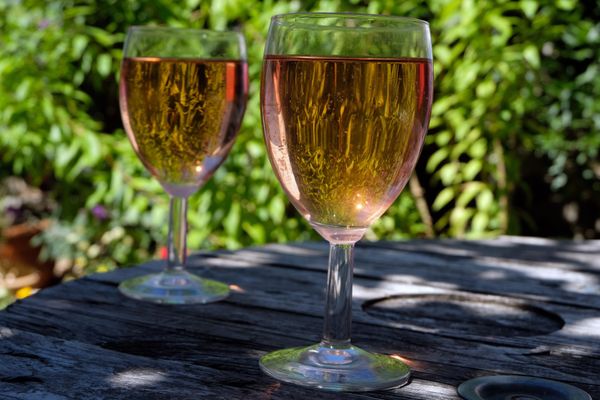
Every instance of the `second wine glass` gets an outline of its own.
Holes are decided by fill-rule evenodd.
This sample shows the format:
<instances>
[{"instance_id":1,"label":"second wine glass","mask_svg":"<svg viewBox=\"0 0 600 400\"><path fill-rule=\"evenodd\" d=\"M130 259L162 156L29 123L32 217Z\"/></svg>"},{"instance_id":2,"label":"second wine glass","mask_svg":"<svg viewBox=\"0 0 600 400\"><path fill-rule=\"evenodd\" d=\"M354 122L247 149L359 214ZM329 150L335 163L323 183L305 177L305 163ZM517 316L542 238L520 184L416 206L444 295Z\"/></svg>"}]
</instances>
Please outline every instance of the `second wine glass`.
<instances>
[{"instance_id":1,"label":"second wine glass","mask_svg":"<svg viewBox=\"0 0 600 400\"><path fill-rule=\"evenodd\" d=\"M187 225L187 201L212 175L225 159L233 144L244 113L248 87L245 43L240 33L160 27L131 27L128 32L124 48L124 57L121 68L120 93L120 107L125 130L136 153L146 168L160 183L170 196L167 266L162 273L141 276L122 282L119 287L120 291L130 297L151 302L176 304L213 302L225 298L229 292L227 284L198 277L185 270Z\"/></svg>"},{"instance_id":2,"label":"second wine glass","mask_svg":"<svg viewBox=\"0 0 600 400\"><path fill-rule=\"evenodd\" d=\"M279 350L266 355L260 361L261 369L275 378L296 384L337 391L365 391L404 385L409 379L409 368L399 359L367 352L351 344L350 335L352 300L353 248L369 226L391 205L408 181L417 160L428 124L432 98L432 59L428 23L419 20L398 17L352 14L298 13L272 17L264 58L261 102L264 132L269 157L277 177L291 202L316 231L330 243L330 254L322 341L312 346Z\"/></svg>"}]
</instances>

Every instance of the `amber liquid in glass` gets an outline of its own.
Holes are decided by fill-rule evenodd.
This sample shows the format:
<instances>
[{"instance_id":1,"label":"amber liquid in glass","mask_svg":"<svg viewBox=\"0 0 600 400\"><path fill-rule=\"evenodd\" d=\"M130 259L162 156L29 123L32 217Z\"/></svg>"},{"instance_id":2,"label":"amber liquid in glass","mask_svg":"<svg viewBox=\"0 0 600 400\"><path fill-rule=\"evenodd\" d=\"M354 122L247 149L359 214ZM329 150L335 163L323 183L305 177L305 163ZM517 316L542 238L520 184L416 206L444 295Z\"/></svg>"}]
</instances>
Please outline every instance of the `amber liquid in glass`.
<instances>
[{"instance_id":1,"label":"amber liquid in glass","mask_svg":"<svg viewBox=\"0 0 600 400\"><path fill-rule=\"evenodd\" d=\"M397 197L409 179L421 149L428 124L432 97L432 60L405 58L364 58L293 56L267 56L264 63L262 100L263 122L268 152L273 168L294 206L321 232L322 226L352 227L367 227L383 213Z\"/></svg>"},{"instance_id":2,"label":"amber liquid in glass","mask_svg":"<svg viewBox=\"0 0 600 400\"><path fill-rule=\"evenodd\" d=\"M121 108L125 129L135 151L146 167L172 196L186 197L195 192L213 173L224 160L232 145L244 112L248 86L245 62L229 60L210 60L140 57L124 59L120 84Z\"/></svg>"}]
</instances>

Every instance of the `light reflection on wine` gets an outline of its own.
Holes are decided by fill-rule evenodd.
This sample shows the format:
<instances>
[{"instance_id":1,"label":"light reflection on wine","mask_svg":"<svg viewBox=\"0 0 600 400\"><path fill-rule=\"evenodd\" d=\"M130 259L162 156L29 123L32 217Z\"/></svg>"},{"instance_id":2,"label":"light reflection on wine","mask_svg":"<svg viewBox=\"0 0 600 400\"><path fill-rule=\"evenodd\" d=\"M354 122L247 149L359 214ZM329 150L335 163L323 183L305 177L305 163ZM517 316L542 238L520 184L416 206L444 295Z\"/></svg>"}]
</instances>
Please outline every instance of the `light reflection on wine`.
<instances>
[{"instance_id":1,"label":"light reflection on wine","mask_svg":"<svg viewBox=\"0 0 600 400\"><path fill-rule=\"evenodd\" d=\"M294 206L313 224L366 228L387 209L404 187L412 172L422 145L432 97L432 67L430 59L405 59L333 58L298 56L266 56L263 74L263 99L262 103L266 142L274 169Z\"/></svg>"},{"instance_id":2,"label":"light reflection on wine","mask_svg":"<svg viewBox=\"0 0 600 400\"><path fill-rule=\"evenodd\" d=\"M120 94L125 128L135 151L148 169L172 195L187 196L193 193L208 179L224 160L232 145L243 115L247 91L246 64L240 61L215 60L175 59L150 57L126 58L123 62Z\"/></svg>"}]
</instances>

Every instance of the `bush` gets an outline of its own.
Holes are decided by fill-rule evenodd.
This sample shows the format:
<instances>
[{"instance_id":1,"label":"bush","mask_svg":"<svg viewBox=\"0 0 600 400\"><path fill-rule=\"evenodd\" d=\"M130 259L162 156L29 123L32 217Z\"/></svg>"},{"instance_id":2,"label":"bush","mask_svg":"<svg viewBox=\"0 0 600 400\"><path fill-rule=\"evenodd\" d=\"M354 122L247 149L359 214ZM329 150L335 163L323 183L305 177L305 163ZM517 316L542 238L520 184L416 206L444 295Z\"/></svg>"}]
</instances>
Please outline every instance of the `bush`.
<instances>
[{"instance_id":1,"label":"bush","mask_svg":"<svg viewBox=\"0 0 600 400\"><path fill-rule=\"evenodd\" d=\"M555 228L562 223L562 206L574 201L578 209L588 208L590 215L598 215L600 192L598 161L600 117L600 85L595 79L600 54L597 50L600 44L599 9L586 2L521 0L517 1L501 1L492 7L488 2L432 1L430 11L433 16L434 49L437 71L437 92L428 141L428 156L424 171L443 186L432 203L437 230L455 236L479 237L504 233L531 233L544 236L578 234L584 237L598 236L598 222L582 213L569 221L573 227Z\"/></svg>"},{"instance_id":2,"label":"bush","mask_svg":"<svg viewBox=\"0 0 600 400\"><path fill-rule=\"evenodd\" d=\"M430 20L434 45L436 91L430 131L416 177L394 205L368 233L370 239L441 235L448 236L485 237L505 233L598 237L599 223L585 214L597 215L600 187L598 157L600 145L600 81L595 79L599 63L600 11L586 2L529 0L488 2L461 0L353 1L155 0L47 0L10 0L0 3L0 130L0 177L15 175L40 188L58 205L51 214L55 222L42 238L49 256L72 260L76 273L105 270L147 259L164 243L168 197L138 162L123 132L118 111L117 81L124 33L129 25L152 24L215 29L242 29L249 45L250 96L244 123L231 155L212 180L191 199L189 248L232 248L261 243L314 239L318 237L291 208L274 177L266 157L261 132L258 95L262 53L270 15L293 11L354 11L412 16Z\"/></svg>"}]
</instances>

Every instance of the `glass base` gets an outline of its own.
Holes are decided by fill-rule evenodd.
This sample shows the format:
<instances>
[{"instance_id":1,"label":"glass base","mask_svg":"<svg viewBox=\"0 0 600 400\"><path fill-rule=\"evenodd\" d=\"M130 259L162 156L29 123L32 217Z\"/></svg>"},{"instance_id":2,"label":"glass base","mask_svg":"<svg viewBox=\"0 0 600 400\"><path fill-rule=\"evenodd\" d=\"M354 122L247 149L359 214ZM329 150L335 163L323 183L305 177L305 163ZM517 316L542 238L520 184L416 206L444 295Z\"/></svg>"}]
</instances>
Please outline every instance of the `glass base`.
<instances>
[{"instance_id":1,"label":"glass base","mask_svg":"<svg viewBox=\"0 0 600 400\"><path fill-rule=\"evenodd\" d=\"M404 385L408 383L410 376L410 370L408 366L398 359L383 355L370 353L351 345L340 347L327 346L322 343L308 347L283 349L268 354L262 357L259 363L262 370L267 374L279 380L298 385L333 391L369 391L387 389Z\"/></svg>"},{"instance_id":2,"label":"glass base","mask_svg":"<svg viewBox=\"0 0 600 400\"><path fill-rule=\"evenodd\" d=\"M217 281L201 278L181 269L166 271L156 274L145 275L123 281L119 286L120 292L127 296L135 299L157 303L170 304L202 304L214 302L224 299L229 295L229 289L227 285Z\"/></svg>"},{"instance_id":3,"label":"glass base","mask_svg":"<svg viewBox=\"0 0 600 400\"><path fill-rule=\"evenodd\" d=\"M457 389L458 394L464 399L469 400L592 400L590 395L584 391L571 385L555 381L533 377L509 375L498 375L496 376L486 376L472 379L461 384Z\"/></svg>"}]
</instances>

